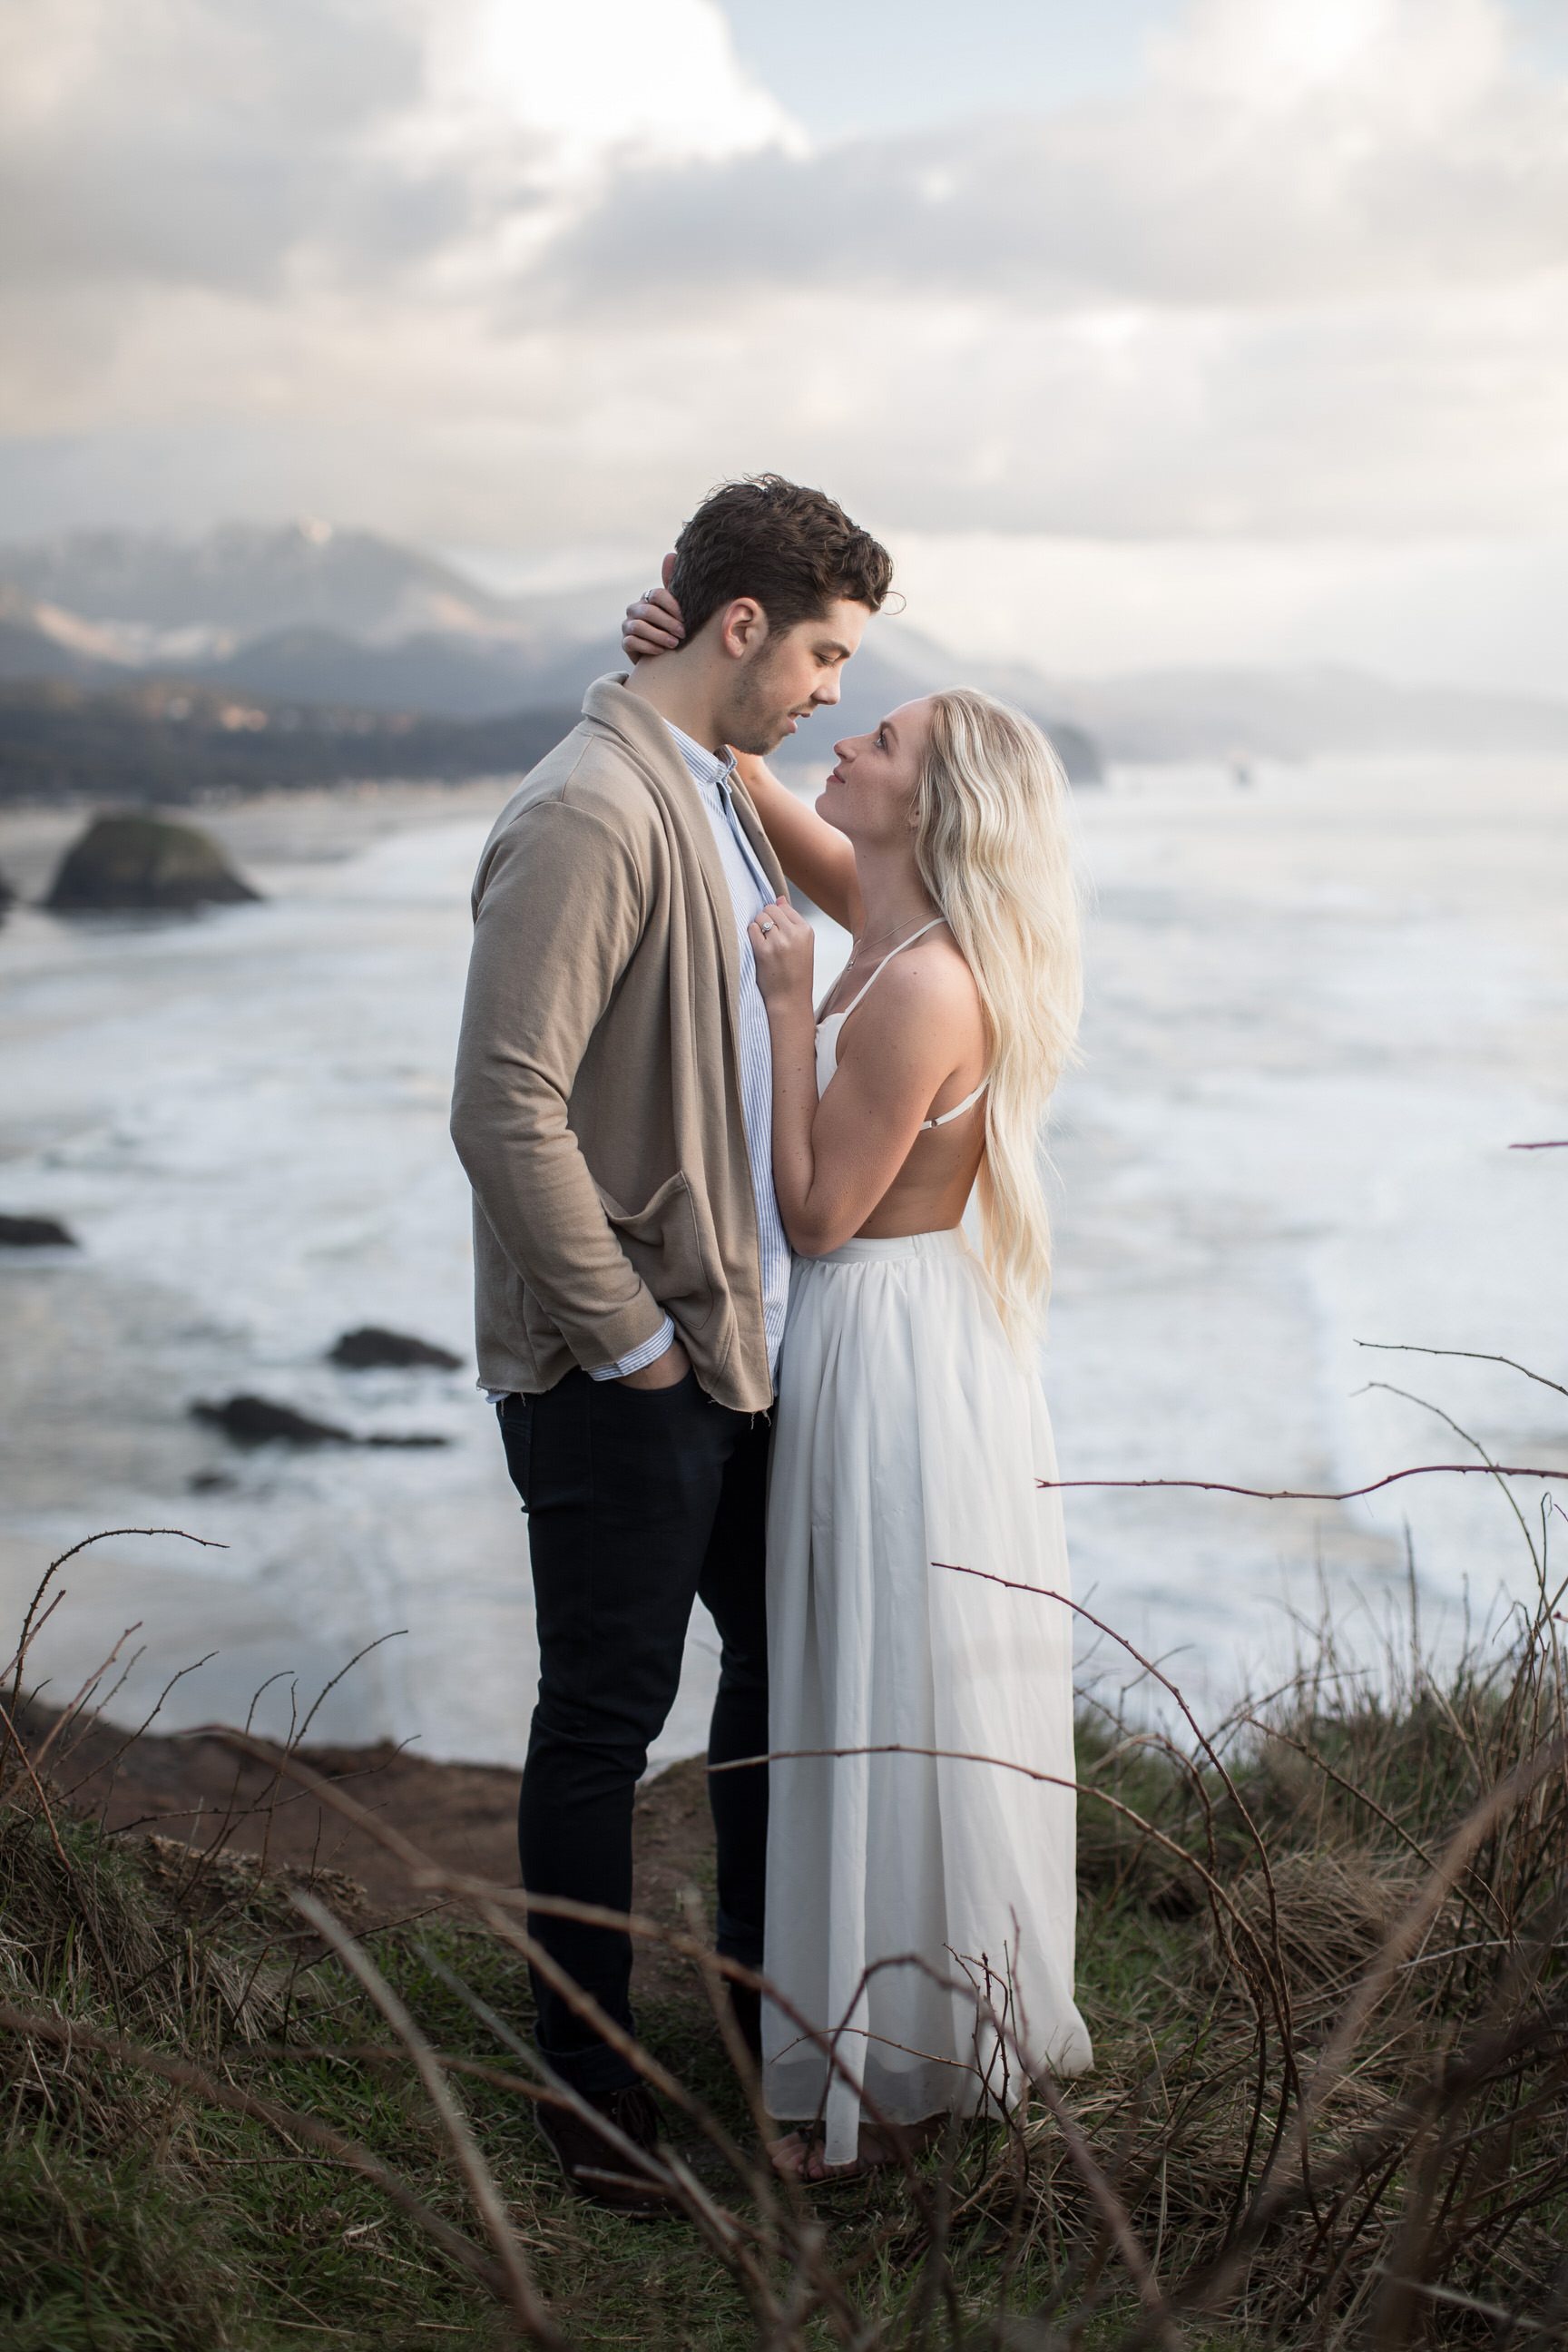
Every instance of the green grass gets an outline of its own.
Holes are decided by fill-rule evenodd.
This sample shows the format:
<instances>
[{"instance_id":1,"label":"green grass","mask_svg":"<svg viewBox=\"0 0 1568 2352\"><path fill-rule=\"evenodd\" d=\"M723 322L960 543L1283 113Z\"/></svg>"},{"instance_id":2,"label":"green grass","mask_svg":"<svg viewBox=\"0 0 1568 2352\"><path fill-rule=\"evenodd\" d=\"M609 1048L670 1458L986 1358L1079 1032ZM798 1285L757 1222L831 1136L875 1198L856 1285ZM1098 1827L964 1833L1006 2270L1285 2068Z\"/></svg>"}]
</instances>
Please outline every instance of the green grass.
<instances>
[{"instance_id":1,"label":"green grass","mask_svg":"<svg viewBox=\"0 0 1568 2352\"><path fill-rule=\"evenodd\" d=\"M0 2337L9 2352L134 2352L352 2342L373 2352L437 2341L489 2346L498 2339L494 2305L357 2173L285 2145L267 2127L109 2060L43 2050L36 2070L6 2036L6 2140L0 2172ZM62 2009L82 2022L188 2056L353 2138L395 2167L432 2208L460 2229L475 2228L440 2129L399 2050L380 2062L280 2053L235 2041L209 1991L216 1964L232 1982L295 1925L278 1893L256 1889L243 1864L219 1868L217 1915L192 1921L129 1851L78 1823L61 1830L79 1887L89 1887L111 1954L134 1951L142 1980L132 1997L110 1998L43 1822L18 1805L5 1821L3 1851L11 1864L7 1997L18 2007ZM567 2197L524 2101L470 2079L459 2092L563 2331L575 2343L746 2348L758 2340L751 2309L733 2279L684 2220L632 2225ZM427 2037L444 2052L510 2069L512 2063L423 1957L432 1953L522 2033L532 2016L523 1963L488 1936L447 1922L371 1937L368 1947ZM919 2291L919 2266L908 2261L910 2215L904 2184L886 2175L834 2190L823 2209L836 2258L843 2263L883 2240L853 2287L856 2304L891 2321ZM704 2001L697 1995L643 2005L644 2044L744 2141L748 2112ZM334 1958L300 1970L289 1993L290 2039L352 2048L388 2042L382 2018ZM991 2308L1005 2263L985 2219L962 2253L965 2304ZM700 2137L677 2125L676 2143L717 2195L734 2193ZM805 2340L833 2340L821 2322Z\"/></svg>"},{"instance_id":2,"label":"green grass","mask_svg":"<svg viewBox=\"0 0 1568 2352\"><path fill-rule=\"evenodd\" d=\"M0 2157L0 2338L8 2352L132 2352L352 2343L374 2352L439 2342L490 2346L498 2339L495 2305L363 2176L136 2069L81 2053L71 2058L1 2035L5 2128ZM168 1902L158 1849L152 1868L86 1824L60 1822L68 1875L36 1809L18 1801L0 1816L0 1995L20 2010L54 2011L201 2064L359 2143L396 2169L437 2215L479 2236L439 2124L379 2014L334 1958L299 1969L287 1991L291 2041L386 2048L379 2061L282 2053L235 2039L213 1981L243 1982L258 1959L288 1982L281 1937L299 1929L279 1889L257 1888L246 1865L223 1864L204 1887L205 1917ZM683 2221L632 2226L568 2197L524 2100L471 2079L458 2090L560 2322L577 2343L744 2345L754 2340L746 2302ZM367 1947L428 2038L444 2052L510 2070L514 2063L427 1963L433 1954L523 2035L532 2023L525 1969L518 1957L476 1929L429 1922L369 1937ZM745 2105L704 2005L696 1999L648 2004L640 2021L647 2047L740 2132L746 2131ZM79 1902L84 1889L116 1969L110 1987Z\"/></svg>"},{"instance_id":3,"label":"green grass","mask_svg":"<svg viewBox=\"0 0 1568 2352\"><path fill-rule=\"evenodd\" d=\"M1188 2348L1568 2343L1568 1763L1549 1747L1565 1721L1555 1617L1546 1595L1511 1644L1438 1678L1418 1662L1372 1685L1322 1671L1276 1704L1264 1731L1237 1720L1203 1753L1087 1717L1081 1726L1079 2001L1096 2040L1097 2069L1066 2092L1071 2116L1181 2317ZM9 2352L258 2352L262 2347L492 2347L516 2336L489 2289L362 2173L276 2126L106 2052L0 2030L0 2346ZM172 1843L124 1845L53 1811L16 1776L0 1800L0 2000L190 2063L366 2148L482 2256L487 2240L437 2116L374 2001L302 1923L283 1885L235 1861L202 1867ZM757 2257L761 2279L784 2304L803 2273L828 2298L773 2337L783 2347L944 2345L1103 2352L1138 2334L1133 2275L1055 2120L1037 2107L1016 2130L982 2129L922 2162L920 2189L893 2170L833 2188ZM686 2218L634 2225L568 2198L523 2096L458 2072L447 2075L489 2163L534 2277L565 2343L750 2352L765 2336L738 2270ZM449 1916L367 1934L365 1947L434 2048L510 2074L519 2063L448 1981L452 1974L523 2037L531 2013L522 1959L489 1929ZM1310 2165L1302 2174L1293 2119L1347 2004L1458 1822L1526 1758L1551 1765L1438 1891L1425 1932L1384 1989L1310 2129ZM697 1985L642 2008L643 2043L739 2141L752 2138L746 2105ZM706 2191L748 2226L756 2211L694 2125L672 2117L672 2140ZM330 1881L320 1891L352 1920L354 1891Z\"/></svg>"}]
</instances>

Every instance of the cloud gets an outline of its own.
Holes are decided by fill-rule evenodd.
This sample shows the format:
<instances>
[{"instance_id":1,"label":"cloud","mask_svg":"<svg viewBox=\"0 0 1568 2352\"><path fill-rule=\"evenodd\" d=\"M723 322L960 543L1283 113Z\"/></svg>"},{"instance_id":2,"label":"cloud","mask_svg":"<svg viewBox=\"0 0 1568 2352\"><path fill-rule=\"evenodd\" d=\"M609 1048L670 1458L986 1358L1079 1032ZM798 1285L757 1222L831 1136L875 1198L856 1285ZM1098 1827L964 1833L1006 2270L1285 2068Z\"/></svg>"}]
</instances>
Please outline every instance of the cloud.
<instances>
[{"instance_id":1,"label":"cloud","mask_svg":"<svg viewBox=\"0 0 1568 2352\"><path fill-rule=\"evenodd\" d=\"M440 540L531 545L670 527L717 478L773 464L824 482L883 527L1111 535L1481 532L1568 530L1568 95L1513 55L1498 0L1194 0L1131 94L1052 114L811 149L784 106L746 77L714 0L582 0L570 11L531 0L147 0L132 12L100 0L0 0L0 194L12 327L0 350L0 408L12 436L4 471L39 519L308 509Z\"/></svg>"},{"instance_id":2,"label":"cloud","mask_svg":"<svg viewBox=\"0 0 1568 2352\"><path fill-rule=\"evenodd\" d=\"M714 0L666 0L656 29L633 0L562 10L539 0L272 0L252 10L226 0L146 0L132 10L107 0L0 0L0 268L12 299L200 287L235 296L281 296L294 284L331 282L362 295L379 284L413 286L431 268L468 289L505 275L615 170L800 140L786 111L745 78Z\"/></svg>"},{"instance_id":3,"label":"cloud","mask_svg":"<svg viewBox=\"0 0 1568 2352\"><path fill-rule=\"evenodd\" d=\"M724 157L770 145L803 149L805 137L784 106L754 81L739 61L727 19L715 0L665 0L653 11L641 0L583 0L564 8L549 0L427 0L430 110L482 152L508 142L521 124L550 133L559 173L591 173L605 156Z\"/></svg>"},{"instance_id":4,"label":"cloud","mask_svg":"<svg viewBox=\"0 0 1568 2352\"><path fill-rule=\"evenodd\" d=\"M274 288L287 256L312 241L357 258L371 252L425 248L458 227L453 187L387 164L374 152L377 128L420 100L423 61L412 27L391 9L371 13L352 0L269 0L266 10L243 11L214 0L146 0L132 11L106 0L52 0L47 13L13 0L0 15L0 256L11 289L200 283L238 291Z\"/></svg>"},{"instance_id":5,"label":"cloud","mask_svg":"<svg viewBox=\"0 0 1568 2352\"><path fill-rule=\"evenodd\" d=\"M1264 306L1397 295L1420 288L1478 283L1568 265L1568 91L1522 74L1512 63L1499 12L1482 0L1323 0L1312 10L1293 0L1211 0L1162 51L1152 85L1130 103L1081 108L1046 121L999 119L900 139L847 141L812 156L770 152L701 167L625 173L551 252L547 282L567 312L611 302L644 309L689 299L761 304L780 286L979 297L1051 312L1092 302Z\"/></svg>"}]
</instances>

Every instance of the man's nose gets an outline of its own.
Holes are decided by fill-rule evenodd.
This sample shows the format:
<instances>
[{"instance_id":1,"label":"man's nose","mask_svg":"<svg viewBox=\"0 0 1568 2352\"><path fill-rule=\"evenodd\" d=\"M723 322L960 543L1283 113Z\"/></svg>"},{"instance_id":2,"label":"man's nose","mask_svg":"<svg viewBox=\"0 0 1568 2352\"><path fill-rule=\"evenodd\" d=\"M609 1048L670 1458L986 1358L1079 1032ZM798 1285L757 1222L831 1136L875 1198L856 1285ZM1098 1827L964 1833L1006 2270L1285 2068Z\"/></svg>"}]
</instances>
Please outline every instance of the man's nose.
<instances>
[{"instance_id":1,"label":"man's nose","mask_svg":"<svg viewBox=\"0 0 1568 2352\"><path fill-rule=\"evenodd\" d=\"M837 672L830 674L814 688L812 698L815 706L835 707L840 699L840 682Z\"/></svg>"}]
</instances>

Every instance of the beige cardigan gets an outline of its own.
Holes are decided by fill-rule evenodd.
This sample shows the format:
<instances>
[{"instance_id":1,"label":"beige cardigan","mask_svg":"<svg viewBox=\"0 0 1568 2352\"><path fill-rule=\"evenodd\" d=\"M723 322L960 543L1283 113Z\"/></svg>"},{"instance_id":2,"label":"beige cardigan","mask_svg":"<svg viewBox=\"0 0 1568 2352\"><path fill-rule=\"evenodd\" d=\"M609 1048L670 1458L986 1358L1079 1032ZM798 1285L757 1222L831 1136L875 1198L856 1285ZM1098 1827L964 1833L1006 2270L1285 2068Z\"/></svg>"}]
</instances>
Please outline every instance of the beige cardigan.
<instances>
[{"instance_id":1,"label":"beige cardigan","mask_svg":"<svg viewBox=\"0 0 1568 2352\"><path fill-rule=\"evenodd\" d=\"M730 888L710 820L664 720L613 675L588 688L581 724L531 772L500 814L482 853L473 892L475 932L454 1087L451 1134L473 1188L478 1370L482 1387L536 1394L573 1369L610 1364L653 1336L668 1311L709 1395L742 1412L771 1404L756 1217L742 1108L737 1044L740 950ZM763 870L782 891L783 875L745 792L735 784L734 804Z\"/></svg>"}]
</instances>

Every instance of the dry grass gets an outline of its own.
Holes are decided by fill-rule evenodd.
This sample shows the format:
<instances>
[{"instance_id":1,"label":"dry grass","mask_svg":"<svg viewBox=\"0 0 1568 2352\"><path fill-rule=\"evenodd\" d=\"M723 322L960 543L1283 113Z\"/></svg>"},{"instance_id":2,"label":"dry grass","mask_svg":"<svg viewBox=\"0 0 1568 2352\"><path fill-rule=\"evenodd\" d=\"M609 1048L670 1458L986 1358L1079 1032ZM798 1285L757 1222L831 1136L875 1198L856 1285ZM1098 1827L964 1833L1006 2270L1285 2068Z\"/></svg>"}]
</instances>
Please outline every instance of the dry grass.
<instances>
[{"instance_id":1,"label":"dry grass","mask_svg":"<svg viewBox=\"0 0 1568 2352\"><path fill-rule=\"evenodd\" d=\"M353 1888L153 1839L121 1851L60 1802L71 1719L38 1773L0 1729L0 2341L16 2352L350 2343L385 2348L444 2339L791 2347L1209 2346L1522 2347L1568 2342L1568 1725L1558 1610L1539 1536L1537 1600L1497 1645L1438 1674L1414 1644L1373 1683L1323 1648L1289 1693L1205 1734L1177 1710L1181 1739L1089 1713L1080 1726L1080 1996L1097 2041L1097 2071L898 2171L808 2199L771 2181L755 2162L755 2117L714 2024L718 1969L700 1934L630 1923L680 1956L692 1992L651 2015L630 2055L665 2098L673 2147L658 2166L682 2218L641 2229L564 2201L530 2120L537 2101L567 2098L530 2051L525 1962L534 1952L518 1898L404 1851L416 1877L462 1914L437 1929L368 1933ZM334 1784L322 1801L357 1816L354 1798ZM279 1785L308 1769L279 1755Z\"/></svg>"}]
</instances>

